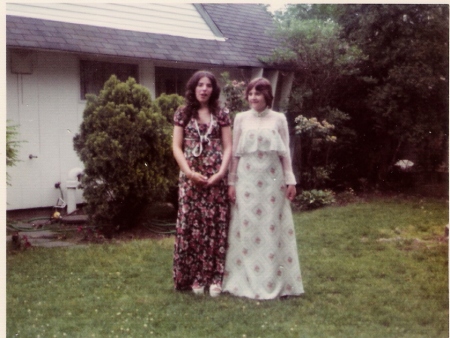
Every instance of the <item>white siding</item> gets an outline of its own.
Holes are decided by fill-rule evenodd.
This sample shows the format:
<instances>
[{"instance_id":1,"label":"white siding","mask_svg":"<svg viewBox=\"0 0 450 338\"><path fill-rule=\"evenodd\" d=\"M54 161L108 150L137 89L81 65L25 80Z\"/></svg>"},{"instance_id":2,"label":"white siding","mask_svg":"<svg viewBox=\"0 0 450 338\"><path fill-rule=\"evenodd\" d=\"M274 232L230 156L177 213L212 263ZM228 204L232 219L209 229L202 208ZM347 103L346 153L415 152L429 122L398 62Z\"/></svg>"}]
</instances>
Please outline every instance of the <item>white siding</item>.
<instances>
[{"instance_id":1,"label":"white siding","mask_svg":"<svg viewBox=\"0 0 450 338\"><path fill-rule=\"evenodd\" d=\"M215 35L193 4L185 3L158 3L154 4L138 3L34 3L6 3L6 14L11 15L43 19L64 22L97 26L144 32L204 39L224 39Z\"/></svg>"},{"instance_id":2,"label":"white siding","mask_svg":"<svg viewBox=\"0 0 450 338\"><path fill-rule=\"evenodd\" d=\"M80 79L79 68L80 56L70 53L48 52L31 52L32 66L32 74L14 74L11 70L11 58L18 58L23 51L8 50L7 55L6 73L7 91L7 118L14 125L18 125L19 140L23 141L19 149L19 161L16 166L8 168L11 179L11 186L7 186L7 209L11 210L54 206L60 196L60 190L55 188L55 183L60 182L65 201L67 198L66 182L68 173L71 169L84 167L73 148L73 137L78 133L85 107L86 101L80 99ZM150 61L139 61L141 83L148 88L154 98L154 64ZM76 195L77 203L83 202L82 191L77 188ZM30 159L30 154L38 157ZM112 61L124 61L119 59Z\"/></svg>"},{"instance_id":3,"label":"white siding","mask_svg":"<svg viewBox=\"0 0 450 338\"><path fill-rule=\"evenodd\" d=\"M73 55L66 55L58 53L35 53L34 57L33 74L11 74L8 66L7 77L7 117L15 124L19 126L19 139L24 141L20 146L19 156L20 162L14 167L8 169L11 179L12 186L7 188L7 209L31 208L55 205L57 200L61 192L53 186L59 181L64 189L69 169L76 167L83 167L73 149L73 136L78 130L81 119L78 107L80 103L79 98L79 91L78 58ZM78 202L81 202L81 191L77 191ZM30 160L30 154L38 157Z\"/></svg>"}]
</instances>

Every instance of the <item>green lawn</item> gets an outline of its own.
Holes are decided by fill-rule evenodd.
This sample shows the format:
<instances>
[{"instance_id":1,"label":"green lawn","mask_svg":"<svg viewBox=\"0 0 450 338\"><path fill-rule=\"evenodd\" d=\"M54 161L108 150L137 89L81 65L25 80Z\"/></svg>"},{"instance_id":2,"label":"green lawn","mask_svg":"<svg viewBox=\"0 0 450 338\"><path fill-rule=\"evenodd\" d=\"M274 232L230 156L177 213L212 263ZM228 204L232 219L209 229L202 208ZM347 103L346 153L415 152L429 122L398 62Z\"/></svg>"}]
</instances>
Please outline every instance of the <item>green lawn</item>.
<instances>
[{"instance_id":1,"label":"green lawn","mask_svg":"<svg viewBox=\"0 0 450 338\"><path fill-rule=\"evenodd\" d=\"M18 252L9 252L7 258L7 337L263 337L396 337L448 337L448 242L441 239L448 220L448 201L425 199L381 198L340 207L333 207L295 214L299 252L306 294L302 297L284 300L264 301L247 300L225 295L214 299L173 291L171 275L173 238L154 240L139 240L110 244L97 244L76 248L33 248Z\"/></svg>"}]
</instances>

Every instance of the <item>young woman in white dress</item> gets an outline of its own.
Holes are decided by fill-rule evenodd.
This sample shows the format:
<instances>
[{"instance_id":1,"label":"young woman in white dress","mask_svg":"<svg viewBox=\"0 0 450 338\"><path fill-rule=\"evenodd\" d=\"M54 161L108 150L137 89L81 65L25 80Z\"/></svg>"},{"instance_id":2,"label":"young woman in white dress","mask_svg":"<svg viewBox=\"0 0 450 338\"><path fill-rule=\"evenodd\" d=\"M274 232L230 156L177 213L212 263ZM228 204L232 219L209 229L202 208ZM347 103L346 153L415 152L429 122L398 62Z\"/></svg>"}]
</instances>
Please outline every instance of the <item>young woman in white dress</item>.
<instances>
[{"instance_id":1,"label":"young woman in white dress","mask_svg":"<svg viewBox=\"0 0 450 338\"><path fill-rule=\"evenodd\" d=\"M231 220L228 238L229 244L226 257L223 291L239 296L255 299L273 299L279 297L300 295L304 292L300 269L294 225L290 203L296 194L296 180L293 174L289 146L289 134L286 117L282 114L271 110L273 99L271 83L266 78L256 78L248 84L245 95L252 109L236 115L233 131L233 150L228 181L229 189L228 193L231 203Z\"/></svg>"}]
</instances>

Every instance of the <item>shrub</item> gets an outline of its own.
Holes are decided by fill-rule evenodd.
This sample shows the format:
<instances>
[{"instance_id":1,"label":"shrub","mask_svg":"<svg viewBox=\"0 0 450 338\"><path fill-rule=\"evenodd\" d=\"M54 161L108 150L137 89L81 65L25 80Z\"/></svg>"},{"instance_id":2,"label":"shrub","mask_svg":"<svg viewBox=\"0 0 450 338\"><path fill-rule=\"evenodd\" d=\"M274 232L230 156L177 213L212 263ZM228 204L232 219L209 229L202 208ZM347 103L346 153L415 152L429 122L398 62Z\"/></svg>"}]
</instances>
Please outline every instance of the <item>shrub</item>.
<instances>
[{"instance_id":1,"label":"shrub","mask_svg":"<svg viewBox=\"0 0 450 338\"><path fill-rule=\"evenodd\" d=\"M83 121L80 127L80 131L74 138L74 148L86 168L82 180L83 192L86 202L86 210L91 222L97 225L112 225L124 228L133 226L142 208L152 201L160 201L164 199L173 178L169 173L173 172L173 158L171 148L171 127L167 120L152 103L149 91L130 77L125 83L120 81L113 75L105 84L98 96L91 94L87 95L87 102L83 115Z\"/></svg>"},{"instance_id":2,"label":"shrub","mask_svg":"<svg viewBox=\"0 0 450 338\"><path fill-rule=\"evenodd\" d=\"M246 84L244 81L230 80L228 71L221 73L222 92L225 97L225 107L230 111L230 115L233 120L236 113L244 111L248 109L248 104L244 97L245 87L246 89Z\"/></svg>"},{"instance_id":3,"label":"shrub","mask_svg":"<svg viewBox=\"0 0 450 338\"><path fill-rule=\"evenodd\" d=\"M328 123L325 119L321 122L314 117L308 118L300 115L295 118L295 131L300 139L298 156L299 156L301 172L301 184L304 189L322 189L331 179L330 177L334 168L334 164L330 162L329 158L332 150L332 146L336 143L337 139L332 133L335 127L333 124Z\"/></svg>"},{"instance_id":4,"label":"shrub","mask_svg":"<svg viewBox=\"0 0 450 338\"><path fill-rule=\"evenodd\" d=\"M18 125L9 125L9 120L6 129L6 166L9 167L15 166L19 160L18 158L19 146L21 142L17 140L18 133L17 128L18 130ZM7 172L7 184L10 185L10 177Z\"/></svg>"},{"instance_id":5,"label":"shrub","mask_svg":"<svg viewBox=\"0 0 450 338\"><path fill-rule=\"evenodd\" d=\"M184 103L184 98L177 94L169 94L162 93L159 97L155 99L154 104L161 112L166 118L168 122L172 125L175 111Z\"/></svg>"},{"instance_id":6,"label":"shrub","mask_svg":"<svg viewBox=\"0 0 450 338\"><path fill-rule=\"evenodd\" d=\"M352 188L348 188L343 191L337 193L335 197L336 203L340 205L344 205L361 201L361 199L355 192Z\"/></svg>"},{"instance_id":7,"label":"shrub","mask_svg":"<svg viewBox=\"0 0 450 338\"><path fill-rule=\"evenodd\" d=\"M162 93L159 97L155 99L154 103L155 109L161 112L163 116L165 116L169 124L169 128L168 133L172 134L173 128L173 120L174 114L179 107L184 104L184 98L177 94L169 94ZM168 170L167 175L171 183L168 192L167 201L171 203L175 208L176 211L178 207L178 179L179 169L178 165L173 157L171 159L171 164L167 163ZM146 213L144 209L143 211L144 215Z\"/></svg>"},{"instance_id":8,"label":"shrub","mask_svg":"<svg viewBox=\"0 0 450 338\"><path fill-rule=\"evenodd\" d=\"M314 190L308 190L302 191L302 193L295 198L294 202L295 206L301 209L306 210L316 209L328 205L335 203L335 193L330 190L318 190L312 189Z\"/></svg>"}]
</instances>

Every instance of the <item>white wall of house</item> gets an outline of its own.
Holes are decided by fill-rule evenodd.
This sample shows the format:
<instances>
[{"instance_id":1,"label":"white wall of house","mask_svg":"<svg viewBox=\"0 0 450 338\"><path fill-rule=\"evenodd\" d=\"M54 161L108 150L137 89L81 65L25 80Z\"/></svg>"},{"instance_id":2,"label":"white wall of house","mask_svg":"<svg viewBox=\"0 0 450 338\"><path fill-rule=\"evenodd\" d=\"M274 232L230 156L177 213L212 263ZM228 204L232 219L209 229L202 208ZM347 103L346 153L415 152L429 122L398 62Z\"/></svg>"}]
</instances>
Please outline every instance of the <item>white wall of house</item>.
<instances>
[{"instance_id":1,"label":"white wall of house","mask_svg":"<svg viewBox=\"0 0 450 338\"><path fill-rule=\"evenodd\" d=\"M64 3L46 2L42 3L34 2L20 2L14 3L8 2L6 6L6 14L11 15L35 18L72 23L144 32L214 40L223 40L223 36L208 23L193 3L188 3L112 3L78 2Z\"/></svg>"},{"instance_id":2,"label":"white wall of house","mask_svg":"<svg viewBox=\"0 0 450 338\"><path fill-rule=\"evenodd\" d=\"M7 210L55 206L61 194L60 190L54 187L60 181L64 200L67 196L66 183L69 171L74 168L84 168L73 148L73 137L79 130L86 101L80 99L80 56L68 53L7 50L7 118L11 124L18 126L19 140L23 141L20 145L17 165L8 169L11 185L7 187ZM139 66L141 82L154 96L154 64L150 61L141 61ZM82 191L76 190L76 203L82 203Z\"/></svg>"},{"instance_id":3,"label":"white wall of house","mask_svg":"<svg viewBox=\"0 0 450 338\"><path fill-rule=\"evenodd\" d=\"M73 149L72 140L74 135L77 131L82 118L83 104L80 99L79 78L79 61L75 55L58 53L32 52L32 68L30 74L21 74L13 73L11 69L11 59L17 56L14 51L8 51L7 66L7 117L13 124L18 125L19 139L24 142L20 145L19 158L20 162L14 167L8 169L11 179L11 186L7 187L7 209L31 208L55 205L60 193L55 187L55 183L60 182L64 188L68 171L73 168L82 166ZM30 159L29 155L36 156ZM77 200L80 201L80 193Z\"/></svg>"}]
</instances>

